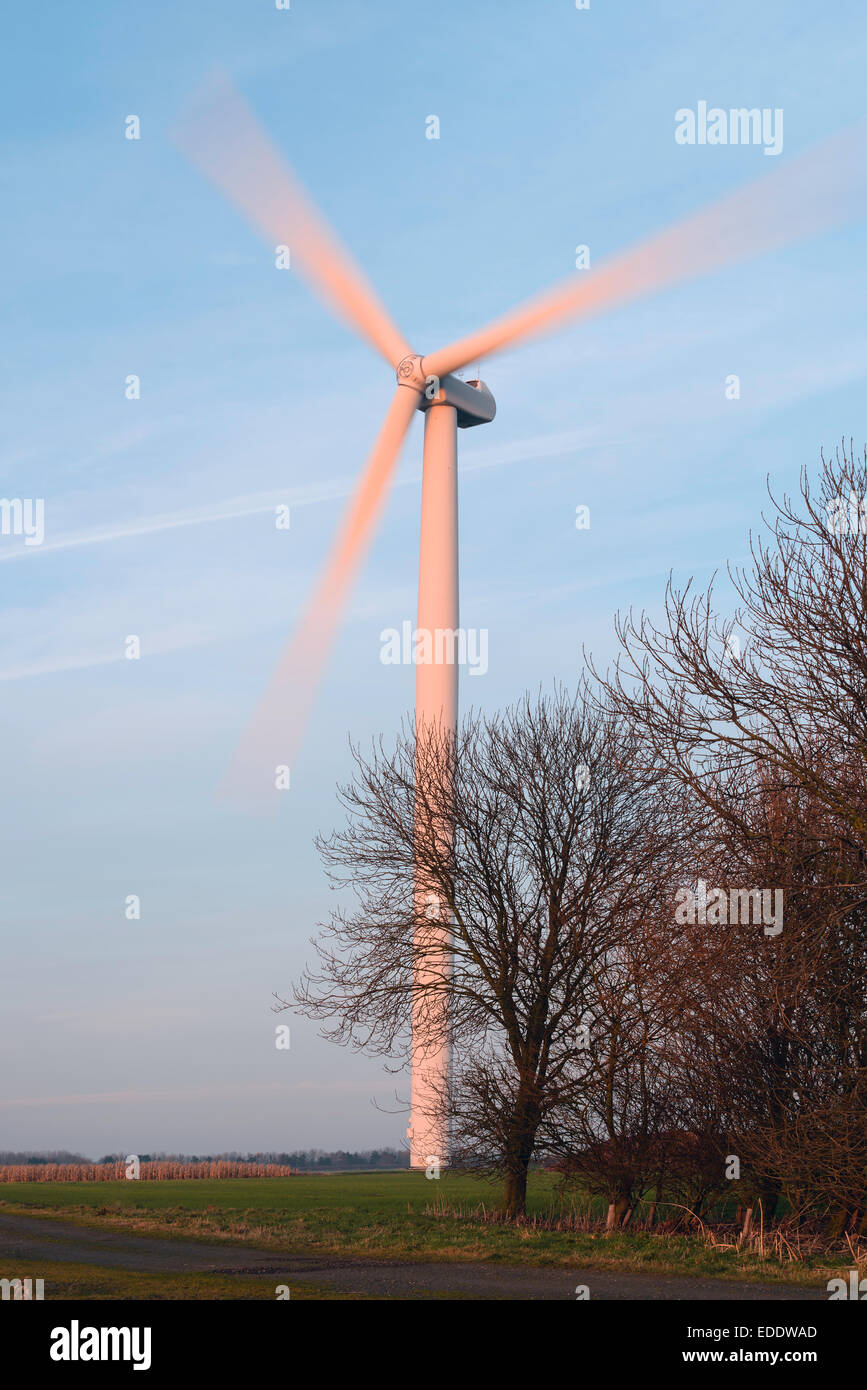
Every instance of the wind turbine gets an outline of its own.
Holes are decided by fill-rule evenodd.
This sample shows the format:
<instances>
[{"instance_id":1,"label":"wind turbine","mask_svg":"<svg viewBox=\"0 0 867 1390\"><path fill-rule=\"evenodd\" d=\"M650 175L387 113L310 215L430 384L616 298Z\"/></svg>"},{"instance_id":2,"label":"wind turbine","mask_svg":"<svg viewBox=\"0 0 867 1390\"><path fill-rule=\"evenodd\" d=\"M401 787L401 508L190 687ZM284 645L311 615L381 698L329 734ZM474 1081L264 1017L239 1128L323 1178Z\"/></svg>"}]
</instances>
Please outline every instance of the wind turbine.
<instances>
[{"instance_id":1,"label":"wind turbine","mask_svg":"<svg viewBox=\"0 0 867 1390\"><path fill-rule=\"evenodd\" d=\"M458 629L458 532L457 431L492 421L496 402L481 379L466 383L454 375L459 369L539 334L851 220L865 212L864 123L840 133L766 176L613 258L596 271L581 272L477 332L429 355L414 353L363 276L315 208L230 81L220 77L175 132L176 143L273 246L287 245L308 281L335 312L373 346L396 372L397 384L383 424L316 587L233 759L228 780L231 788L261 794L274 787L274 772L297 746L351 586L371 540L412 416L420 410L425 416L417 628L428 633ZM410 1153L413 1168L448 1159L448 1136L438 1100L448 1090L450 1063L448 1032L449 926L417 870L415 889L415 938ZM455 735L458 716L458 665L446 659L416 665L416 731ZM451 839L448 785L439 786L443 801L441 833L445 852Z\"/></svg>"}]
</instances>

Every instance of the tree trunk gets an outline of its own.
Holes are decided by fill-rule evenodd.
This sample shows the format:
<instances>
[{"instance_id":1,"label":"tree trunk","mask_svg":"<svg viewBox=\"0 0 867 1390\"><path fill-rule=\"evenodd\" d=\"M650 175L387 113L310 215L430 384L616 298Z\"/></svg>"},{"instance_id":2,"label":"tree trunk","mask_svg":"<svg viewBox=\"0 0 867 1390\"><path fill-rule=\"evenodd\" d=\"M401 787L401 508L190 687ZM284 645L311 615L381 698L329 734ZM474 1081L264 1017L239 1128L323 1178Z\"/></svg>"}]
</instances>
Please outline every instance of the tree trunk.
<instances>
[{"instance_id":1,"label":"tree trunk","mask_svg":"<svg viewBox=\"0 0 867 1390\"><path fill-rule=\"evenodd\" d=\"M528 1162L519 1162L506 1173L503 1210L505 1217L512 1220L526 1215L526 1202L528 1167Z\"/></svg>"},{"instance_id":2,"label":"tree trunk","mask_svg":"<svg viewBox=\"0 0 867 1390\"><path fill-rule=\"evenodd\" d=\"M631 1203L629 1194L618 1192L610 1203L606 1223L606 1231L617 1229L624 1225L631 1211Z\"/></svg>"},{"instance_id":3,"label":"tree trunk","mask_svg":"<svg viewBox=\"0 0 867 1390\"><path fill-rule=\"evenodd\" d=\"M523 1082L519 1090L512 1115L505 1156L505 1185L503 1211L506 1218L512 1220L526 1216L526 1199L528 1170L540 1118L536 1087L530 1082Z\"/></svg>"}]
</instances>

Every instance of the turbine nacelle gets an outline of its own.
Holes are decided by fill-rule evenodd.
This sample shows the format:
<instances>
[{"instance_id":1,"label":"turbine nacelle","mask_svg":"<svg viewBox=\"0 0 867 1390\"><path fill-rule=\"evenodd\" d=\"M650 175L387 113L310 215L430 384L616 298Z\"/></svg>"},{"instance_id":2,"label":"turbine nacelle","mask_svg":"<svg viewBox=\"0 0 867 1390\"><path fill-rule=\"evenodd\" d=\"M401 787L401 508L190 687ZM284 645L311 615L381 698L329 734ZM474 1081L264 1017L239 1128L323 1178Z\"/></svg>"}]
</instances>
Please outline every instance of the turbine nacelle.
<instances>
[{"instance_id":1,"label":"turbine nacelle","mask_svg":"<svg viewBox=\"0 0 867 1390\"><path fill-rule=\"evenodd\" d=\"M399 363L397 369L397 384L415 390L419 397L417 408L424 412L436 405L451 405L457 410L457 427L464 429L492 421L496 413L496 401L486 385L480 380L465 381L451 374L440 378L424 371L424 360L421 356L413 354L404 357Z\"/></svg>"}]
</instances>

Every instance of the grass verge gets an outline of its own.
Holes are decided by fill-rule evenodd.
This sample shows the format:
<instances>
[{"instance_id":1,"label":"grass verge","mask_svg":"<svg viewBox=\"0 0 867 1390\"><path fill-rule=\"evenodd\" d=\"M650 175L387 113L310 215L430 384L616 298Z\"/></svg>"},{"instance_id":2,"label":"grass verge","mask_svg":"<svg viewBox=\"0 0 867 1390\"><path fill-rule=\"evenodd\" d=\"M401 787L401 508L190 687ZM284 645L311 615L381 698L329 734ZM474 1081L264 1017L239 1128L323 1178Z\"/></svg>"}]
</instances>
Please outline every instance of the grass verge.
<instances>
[{"instance_id":1,"label":"grass verge","mask_svg":"<svg viewBox=\"0 0 867 1390\"><path fill-rule=\"evenodd\" d=\"M481 1261L528 1266L568 1267L815 1286L845 1272L852 1262L817 1252L793 1261L751 1250L721 1249L699 1236L634 1231L607 1236L595 1231L561 1231L488 1222L472 1217L472 1207L496 1201L496 1190L478 1180L447 1173L435 1185L419 1173L314 1175L290 1178L59 1184L3 1184L0 1188L0 1210L165 1238L226 1241L271 1251L412 1261ZM535 1173L531 1191L531 1211L544 1212L557 1200L553 1178ZM454 1214L462 1206L468 1214Z\"/></svg>"}]
</instances>

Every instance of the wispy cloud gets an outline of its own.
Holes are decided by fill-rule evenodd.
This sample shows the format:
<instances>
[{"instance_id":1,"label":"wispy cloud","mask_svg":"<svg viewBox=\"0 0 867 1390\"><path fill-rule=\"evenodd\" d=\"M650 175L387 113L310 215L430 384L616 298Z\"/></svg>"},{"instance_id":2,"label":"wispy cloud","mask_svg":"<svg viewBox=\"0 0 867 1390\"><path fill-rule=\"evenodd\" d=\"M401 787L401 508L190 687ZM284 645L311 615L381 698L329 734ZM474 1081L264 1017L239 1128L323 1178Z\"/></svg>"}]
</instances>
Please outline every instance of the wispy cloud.
<instances>
[{"instance_id":1,"label":"wispy cloud","mask_svg":"<svg viewBox=\"0 0 867 1390\"><path fill-rule=\"evenodd\" d=\"M319 1091L370 1092L372 1086L366 1081L319 1081L290 1084L285 1082L259 1083L243 1083L197 1087L145 1090L136 1090L0 1099L0 1108L6 1109L131 1103L140 1104L179 1101L185 1102L256 1093L284 1094L290 1092L315 1090Z\"/></svg>"},{"instance_id":2,"label":"wispy cloud","mask_svg":"<svg viewBox=\"0 0 867 1390\"><path fill-rule=\"evenodd\" d=\"M0 562L18 559L38 553L45 553L113 542L185 527L197 526L271 512L279 505L303 506L346 497L352 489L346 479L314 486L254 494L207 504L199 508L192 508L68 534L38 546L26 547L22 545L0 552Z\"/></svg>"},{"instance_id":3,"label":"wispy cloud","mask_svg":"<svg viewBox=\"0 0 867 1390\"><path fill-rule=\"evenodd\" d=\"M187 527L193 527L269 513L283 504L298 508L346 499L353 494L357 478L340 477L328 481L298 487L269 490L166 513L69 533L37 546L25 546L22 542L0 549L0 563L60 551L115 542ZM597 446L602 442L598 428L539 435L516 441L512 444L473 452L461 466L462 474L528 460L556 456ZM416 468L399 479L396 486L417 485L421 473Z\"/></svg>"}]
</instances>

